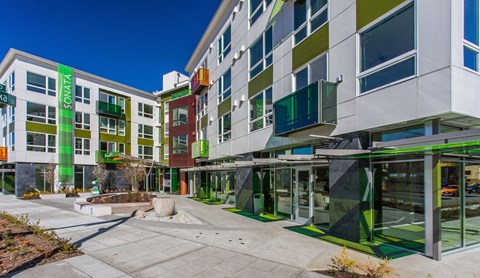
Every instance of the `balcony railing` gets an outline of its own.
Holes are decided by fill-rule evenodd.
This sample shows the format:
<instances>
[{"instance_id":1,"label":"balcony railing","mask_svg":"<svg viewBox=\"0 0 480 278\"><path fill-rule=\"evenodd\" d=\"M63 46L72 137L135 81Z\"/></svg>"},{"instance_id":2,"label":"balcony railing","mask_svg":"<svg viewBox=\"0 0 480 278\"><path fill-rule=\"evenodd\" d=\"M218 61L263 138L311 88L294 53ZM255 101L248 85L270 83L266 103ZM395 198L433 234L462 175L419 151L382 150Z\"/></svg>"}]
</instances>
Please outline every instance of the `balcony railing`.
<instances>
[{"instance_id":1,"label":"balcony railing","mask_svg":"<svg viewBox=\"0 0 480 278\"><path fill-rule=\"evenodd\" d=\"M115 117L121 117L122 115L122 107L118 105L113 104L101 101L97 101L97 113Z\"/></svg>"},{"instance_id":2,"label":"balcony railing","mask_svg":"<svg viewBox=\"0 0 480 278\"><path fill-rule=\"evenodd\" d=\"M96 150L96 163L119 163L123 162L124 158L122 157L122 153L118 152L115 152L98 150L97 152Z\"/></svg>"},{"instance_id":3,"label":"balcony railing","mask_svg":"<svg viewBox=\"0 0 480 278\"><path fill-rule=\"evenodd\" d=\"M0 147L0 161L7 161L8 159L8 148L6 147Z\"/></svg>"},{"instance_id":4,"label":"balcony railing","mask_svg":"<svg viewBox=\"0 0 480 278\"><path fill-rule=\"evenodd\" d=\"M199 140L192 143L192 157L193 159L200 158L208 158L209 156L209 141L207 140Z\"/></svg>"},{"instance_id":5,"label":"balcony railing","mask_svg":"<svg viewBox=\"0 0 480 278\"><path fill-rule=\"evenodd\" d=\"M274 103L274 134L281 135L290 133L311 127L328 124L335 125L337 121L337 86L333 83L321 80L313 83L281 99Z\"/></svg>"},{"instance_id":6,"label":"balcony railing","mask_svg":"<svg viewBox=\"0 0 480 278\"><path fill-rule=\"evenodd\" d=\"M194 94L200 94L203 90L204 89L209 86L209 69L205 68L200 68L195 74L192 79L191 82L191 89Z\"/></svg>"}]
</instances>

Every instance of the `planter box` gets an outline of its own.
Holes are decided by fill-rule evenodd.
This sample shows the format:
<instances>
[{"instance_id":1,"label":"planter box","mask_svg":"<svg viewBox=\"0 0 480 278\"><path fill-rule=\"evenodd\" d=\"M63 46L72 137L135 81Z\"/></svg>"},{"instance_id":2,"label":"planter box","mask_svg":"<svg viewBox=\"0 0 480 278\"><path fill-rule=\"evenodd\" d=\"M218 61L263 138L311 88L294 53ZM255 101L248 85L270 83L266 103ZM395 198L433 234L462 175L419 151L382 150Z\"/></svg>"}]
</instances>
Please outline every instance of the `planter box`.
<instances>
[{"instance_id":1,"label":"planter box","mask_svg":"<svg viewBox=\"0 0 480 278\"><path fill-rule=\"evenodd\" d=\"M66 194L64 193L56 193L54 194L40 194L40 199L59 199L66 198Z\"/></svg>"}]
</instances>

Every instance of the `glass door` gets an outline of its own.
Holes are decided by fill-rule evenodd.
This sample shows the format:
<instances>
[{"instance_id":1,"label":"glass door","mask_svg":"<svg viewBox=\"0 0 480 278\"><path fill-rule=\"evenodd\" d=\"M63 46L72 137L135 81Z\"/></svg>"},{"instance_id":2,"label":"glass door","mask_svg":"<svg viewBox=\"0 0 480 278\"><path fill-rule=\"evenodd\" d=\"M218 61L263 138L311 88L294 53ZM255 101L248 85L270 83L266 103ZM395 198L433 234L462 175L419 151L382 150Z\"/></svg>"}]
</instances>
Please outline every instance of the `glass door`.
<instances>
[{"instance_id":1,"label":"glass door","mask_svg":"<svg viewBox=\"0 0 480 278\"><path fill-rule=\"evenodd\" d=\"M310 177L311 169L310 167L302 168L296 168L295 193L295 221L299 223L306 223L310 218L310 193L313 189L311 188L312 186L310 182Z\"/></svg>"},{"instance_id":2,"label":"glass door","mask_svg":"<svg viewBox=\"0 0 480 278\"><path fill-rule=\"evenodd\" d=\"M282 169L275 169L275 196L274 209L275 215L281 215L293 219L292 196L292 170L289 168Z\"/></svg>"},{"instance_id":3,"label":"glass door","mask_svg":"<svg viewBox=\"0 0 480 278\"><path fill-rule=\"evenodd\" d=\"M465 180L465 234L466 246L470 245L480 243L480 162L471 162L465 164L464 170Z\"/></svg>"},{"instance_id":4,"label":"glass door","mask_svg":"<svg viewBox=\"0 0 480 278\"><path fill-rule=\"evenodd\" d=\"M458 162L442 161L441 176L442 185L441 194L441 229L442 251L446 251L462 247L463 236L462 227L462 201L463 189L462 191L463 177L462 164Z\"/></svg>"}]
</instances>

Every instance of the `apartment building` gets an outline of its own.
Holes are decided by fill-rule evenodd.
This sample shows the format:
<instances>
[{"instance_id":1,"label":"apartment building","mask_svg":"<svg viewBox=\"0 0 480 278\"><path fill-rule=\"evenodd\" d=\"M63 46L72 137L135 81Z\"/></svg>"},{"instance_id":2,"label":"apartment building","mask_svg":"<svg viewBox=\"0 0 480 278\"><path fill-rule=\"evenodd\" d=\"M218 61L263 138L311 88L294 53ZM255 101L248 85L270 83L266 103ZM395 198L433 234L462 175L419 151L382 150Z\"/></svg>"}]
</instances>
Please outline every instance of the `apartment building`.
<instances>
[{"instance_id":1,"label":"apartment building","mask_svg":"<svg viewBox=\"0 0 480 278\"><path fill-rule=\"evenodd\" d=\"M480 244L480 195L471 189L478 184L480 133L480 111L476 100L480 84L479 0L450 1L446 0L353 0L339 1L317 0L223 0L189 60L185 70L190 74L192 92L197 96L197 131L194 156L197 166L185 169L194 194L207 198L218 198L243 210L281 215L298 223L315 225L338 237L358 242L379 241L406 248L436 259L446 254Z\"/></svg>"},{"instance_id":2,"label":"apartment building","mask_svg":"<svg viewBox=\"0 0 480 278\"><path fill-rule=\"evenodd\" d=\"M126 158L138 158L152 162L150 174L144 185L144 189L155 190L155 177L160 148L153 147L161 144L157 135L159 129L156 125L160 110L153 94L143 91L26 53L11 48L0 65L0 84L5 84L7 95L16 98L16 105L6 105L2 111L1 124L2 132L0 136L2 148L2 192L21 197L27 188L36 188L40 190L57 190L62 186L74 185L75 188L86 189L92 187L93 176L92 169L99 162L104 162L111 173L103 185L109 189L120 188L128 185L118 172L116 165ZM51 189L44 177L47 166L53 162L56 166L56 182Z\"/></svg>"}]
</instances>

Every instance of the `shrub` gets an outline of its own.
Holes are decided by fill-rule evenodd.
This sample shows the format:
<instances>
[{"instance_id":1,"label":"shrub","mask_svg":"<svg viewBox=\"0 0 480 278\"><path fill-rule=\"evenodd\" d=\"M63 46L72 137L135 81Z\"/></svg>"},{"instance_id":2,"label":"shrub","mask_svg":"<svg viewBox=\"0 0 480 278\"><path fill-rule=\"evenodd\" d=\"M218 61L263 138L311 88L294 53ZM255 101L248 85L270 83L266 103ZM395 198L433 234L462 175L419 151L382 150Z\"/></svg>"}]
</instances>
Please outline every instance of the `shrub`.
<instances>
[{"instance_id":1,"label":"shrub","mask_svg":"<svg viewBox=\"0 0 480 278\"><path fill-rule=\"evenodd\" d=\"M352 258L348 255L346 246L344 246L342 252L338 255L332 258L331 257L332 264L328 265L333 269L331 269L333 273L340 272L355 273L355 268L357 267L358 263Z\"/></svg>"}]
</instances>

